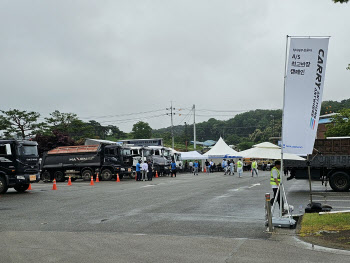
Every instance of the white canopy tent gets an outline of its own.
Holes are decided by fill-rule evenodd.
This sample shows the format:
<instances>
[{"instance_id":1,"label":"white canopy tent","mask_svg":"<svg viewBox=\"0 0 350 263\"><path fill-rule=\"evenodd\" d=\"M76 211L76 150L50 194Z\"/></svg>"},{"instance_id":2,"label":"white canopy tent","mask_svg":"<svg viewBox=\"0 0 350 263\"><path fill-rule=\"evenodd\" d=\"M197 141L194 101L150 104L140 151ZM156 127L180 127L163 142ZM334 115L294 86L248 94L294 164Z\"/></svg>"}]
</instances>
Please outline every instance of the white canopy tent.
<instances>
[{"instance_id":1,"label":"white canopy tent","mask_svg":"<svg viewBox=\"0 0 350 263\"><path fill-rule=\"evenodd\" d=\"M236 158L241 157L241 154L238 152L234 150L226 144L224 140L220 137L220 138L214 146L208 152L203 155L204 156L207 158Z\"/></svg>"},{"instance_id":2,"label":"white canopy tent","mask_svg":"<svg viewBox=\"0 0 350 263\"><path fill-rule=\"evenodd\" d=\"M269 142L262 142L264 143L257 144L253 146L253 148L243 151L239 152L239 154L245 158L269 159L274 159L276 160L281 159L281 148L278 146ZM283 159L294 160L305 160L305 159L297 155L288 153L284 153L283 155Z\"/></svg>"},{"instance_id":3,"label":"white canopy tent","mask_svg":"<svg viewBox=\"0 0 350 263\"><path fill-rule=\"evenodd\" d=\"M181 156L181 160L202 160L206 159L206 157L200 154L196 151L191 151L189 152L180 152Z\"/></svg>"}]
</instances>

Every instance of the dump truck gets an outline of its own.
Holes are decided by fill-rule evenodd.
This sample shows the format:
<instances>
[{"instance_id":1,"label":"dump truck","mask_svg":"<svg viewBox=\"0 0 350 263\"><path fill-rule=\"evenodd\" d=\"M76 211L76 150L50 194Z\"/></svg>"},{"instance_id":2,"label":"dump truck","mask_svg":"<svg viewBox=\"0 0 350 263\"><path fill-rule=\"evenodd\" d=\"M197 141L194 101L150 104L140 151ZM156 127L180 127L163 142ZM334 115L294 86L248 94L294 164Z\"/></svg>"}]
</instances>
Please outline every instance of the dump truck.
<instances>
[{"instance_id":1,"label":"dump truck","mask_svg":"<svg viewBox=\"0 0 350 263\"><path fill-rule=\"evenodd\" d=\"M37 147L37 142L31 141L21 140L0 140L0 194L6 193L9 188L14 188L18 192L22 192L26 191L31 183L39 181L40 177L39 168L39 157Z\"/></svg>"},{"instance_id":2,"label":"dump truck","mask_svg":"<svg viewBox=\"0 0 350 263\"><path fill-rule=\"evenodd\" d=\"M314 152L310 157L311 177L314 180L319 180L326 184L328 183L334 191L348 191L350 187L350 137L332 137L325 139L315 139ZM308 179L308 161L284 160L284 166L291 174L288 179Z\"/></svg>"},{"instance_id":3,"label":"dump truck","mask_svg":"<svg viewBox=\"0 0 350 263\"><path fill-rule=\"evenodd\" d=\"M59 182L63 182L70 176L72 180L80 178L87 181L91 179L91 176L96 177L98 171L100 174L100 178L105 181L110 180L118 174L121 180L124 176L128 176L132 177L132 159L130 149L119 145L83 145L79 146L75 146L59 147L45 153L44 153L41 166L41 177L44 182L52 181L54 179Z\"/></svg>"}]
</instances>

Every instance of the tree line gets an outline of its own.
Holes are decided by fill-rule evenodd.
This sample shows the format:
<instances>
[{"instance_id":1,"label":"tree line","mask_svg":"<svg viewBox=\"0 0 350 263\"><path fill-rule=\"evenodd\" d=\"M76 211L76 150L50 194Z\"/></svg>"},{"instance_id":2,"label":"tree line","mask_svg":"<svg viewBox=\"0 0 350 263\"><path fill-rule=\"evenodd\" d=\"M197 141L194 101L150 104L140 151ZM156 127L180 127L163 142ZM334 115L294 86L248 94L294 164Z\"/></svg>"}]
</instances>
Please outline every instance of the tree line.
<instances>
[{"instance_id":1,"label":"tree line","mask_svg":"<svg viewBox=\"0 0 350 263\"><path fill-rule=\"evenodd\" d=\"M125 139L138 139L163 138L166 146L171 146L171 127L153 130L148 123L140 121L134 124L131 132L127 133L122 131L115 125L103 125L95 120L83 121L74 113L63 113L57 110L53 112L47 117L40 121L40 113L31 111L23 111L16 109L9 110L0 110L0 133L2 130L2 138L17 138L21 139L28 138L35 140L39 143L39 153L43 152L59 146L79 145L84 143L86 138L104 139L115 141ZM238 149L242 150L246 149L259 142L268 141L272 138L278 139L281 135L282 123L282 110L263 110L259 109L238 114L229 119L224 121L213 118L203 122L196 124L197 141L216 140L221 136L229 144L235 145ZM335 101L323 101L321 108L321 115L337 112L342 113L338 116L334 116L332 124L328 126L327 136L350 136L350 126L348 120L350 117L350 98L339 102ZM193 124L186 124L182 125L174 126L175 148L182 151L193 148L189 142L193 140Z\"/></svg>"}]
</instances>

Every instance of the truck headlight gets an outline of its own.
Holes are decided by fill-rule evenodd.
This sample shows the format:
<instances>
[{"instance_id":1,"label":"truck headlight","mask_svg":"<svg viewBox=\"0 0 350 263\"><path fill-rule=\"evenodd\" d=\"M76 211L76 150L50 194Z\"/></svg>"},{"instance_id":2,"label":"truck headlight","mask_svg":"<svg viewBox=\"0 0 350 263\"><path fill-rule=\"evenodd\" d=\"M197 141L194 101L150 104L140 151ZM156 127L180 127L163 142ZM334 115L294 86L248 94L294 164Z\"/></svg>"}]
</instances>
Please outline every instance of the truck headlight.
<instances>
[{"instance_id":1,"label":"truck headlight","mask_svg":"<svg viewBox=\"0 0 350 263\"><path fill-rule=\"evenodd\" d=\"M25 177L23 176L17 176L17 179L20 180L25 180Z\"/></svg>"},{"instance_id":2,"label":"truck headlight","mask_svg":"<svg viewBox=\"0 0 350 263\"><path fill-rule=\"evenodd\" d=\"M122 168L119 170L124 171L125 171L125 168Z\"/></svg>"}]
</instances>

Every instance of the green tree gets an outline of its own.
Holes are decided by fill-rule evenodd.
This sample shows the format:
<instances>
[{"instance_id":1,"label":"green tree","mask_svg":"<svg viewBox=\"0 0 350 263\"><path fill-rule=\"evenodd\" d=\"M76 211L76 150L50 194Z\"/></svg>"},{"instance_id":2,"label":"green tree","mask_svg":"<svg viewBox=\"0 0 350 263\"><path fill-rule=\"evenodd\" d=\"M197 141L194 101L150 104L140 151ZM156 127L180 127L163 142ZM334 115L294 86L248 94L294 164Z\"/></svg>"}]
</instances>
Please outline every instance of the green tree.
<instances>
[{"instance_id":1,"label":"green tree","mask_svg":"<svg viewBox=\"0 0 350 263\"><path fill-rule=\"evenodd\" d=\"M78 120L77 115L73 113L61 113L60 111L56 110L54 112L50 113L50 117L46 118L45 119L47 123L51 128L53 130L64 130L68 129L69 125L74 121Z\"/></svg>"},{"instance_id":2,"label":"green tree","mask_svg":"<svg viewBox=\"0 0 350 263\"><path fill-rule=\"evenodd\" d=\"M334 116L332 119L332 123L327 125L326 124L327 129L326 134L327 137L338 136L350 136L350 121L349 123L350 115L350 109L342 109L339 114Z\"/></svg>"},{"instance_id":3,"label":"green tree","mask_svg":"<svg viewBox=\"0 0 350 263\"><path fill-rule=\"evenodd\" d=\"M0 129L5 131L4 134L7 137L13 136L15 134L24 140L28 136L32 135L33 133L39 126L37 122L40 115L38 112L32 112L22 111L15 109L6 111L0 110L1 113L0 118Z\"/></svg>"},{"instance_id":4,"label":"green tree","mask_svg":"<svg viewBox=\"0 0 350 263\"><path fill-rule=\"evenodd\" d=\"M350 0L333 0L334 3L346 3Z\"/></svg>"},{"instance_id":5,"label":"green tree","mask_svg":"<svg viewBox=\"0 0 350 263\"><path fill-rule=\"evenodd\" d=\"M140 121L133 125L132 132L132 134L134 139L146 139L151 138L152 134L152 129L147 122Z\"/></svg>"}]
</instances>

